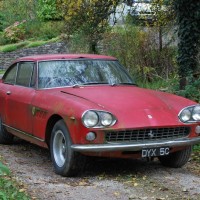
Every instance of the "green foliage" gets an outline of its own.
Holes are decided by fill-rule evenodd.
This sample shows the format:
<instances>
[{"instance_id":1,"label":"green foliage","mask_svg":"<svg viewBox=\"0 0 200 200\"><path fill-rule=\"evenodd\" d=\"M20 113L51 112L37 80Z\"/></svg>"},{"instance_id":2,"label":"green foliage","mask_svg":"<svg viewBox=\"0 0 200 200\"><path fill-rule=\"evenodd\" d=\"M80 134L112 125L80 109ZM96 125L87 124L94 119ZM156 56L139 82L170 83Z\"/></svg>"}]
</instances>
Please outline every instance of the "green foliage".
<instances>
[{"instance_id":1,"label":"green foliage","mask_svg":"<svg viewBox=\"0 0 200 200\"><path fill-rule=\"evenodd\" d=\"M154 24L152 25L159 27L168 25L170 21L174 19L174 12L172 6L172 1L169 1L167 2L163 0L152 0L151 5L151 9L154 14Z\"/></svg>"},{"instance_id":2,"label":"green foliage","mask_svg":"<svg viewBox=\"0 0 200 200\"><path fill-rule=\"evenodd\" d=\"M200 163L200 144L198 144L193 147L192 160L193 160Z\"/></svg>"},{"instance_id":3,"label":"green foliage","mask_svg":"<svg viewBox=\"0 0 200 200\"><path fill-rule=\"evenodd\" d=\"M200 153L200 144L196 145L193 147L194 152L195 151L199 151ZM200 158L199 157L199 159L200 159Z\"/></svg>"},{"instance_id":4,"label":"green foliage","mask_svg":"<svg viewBox=\"0 0 200 200\"><path fill-rule=\"evenodd\" d=\"M185 87L187 83L186 78L187 77L199 70L198 68L198 64L197 57L199 49L200 43L200 1L194 0L174 0L174 7L176 15L177 21L178 27L179 25L178 34L179 39L178 48L178 54L179 74L180 78L185 81L182 81L180 87L183 88Z\"/></svg>"},{"instance_id":5,"label":"green foliage","mask_svg":"<svg viewBox=\"0 0 200 200\"><path fill-rule=\"evenodd\" d=\"M4 36L3 32L0 32L0 45L4 45L8 44L8 42Z\"/></svg>"},{"instance_id":6,"label":"green foliage","mask_svg":"<svg viewBox=\"0 0 200 200\"><path fill-rule=\"evenodd\" d=\"M46 12L51 16L52 20L55 19L54 11L57 10L56 5L56 0L52 0L48 1L44 0L37 1L33 0L19 0L21 1L13 0L7 0L2 2L0 9L0 29L4 30L4 34L0 33L0 45L3 45L24 40L25 39L35 38L37 40L48 40L56 37L62 33L63 29L63 21L46 21L46 20L50 20ZM61 16L61 12L58 9L57 13ZM1 15L3 19L3 25L1 22ZM26 19L26 23L20 23L25 21ZM38 19L38 15L41 17ZM46 22L40 20L45 20Z\"/></svg>"},{"instance_id":7,"label":"green foliage","mask_svg":"<svg viewBox=\"0 0 200 200\"><path fill-rule=\"evenodd\" d=\"M38 40L48 40L59 36L62 32L64 28L64 23L61 21L47 21L45 22L34 20L27 23L25 29L26 27L26 38L32 38Z\"/></svg>"},{"instance_id":8,"label":"green foliage","mask_svg":"<svg viewBox=\"0 0 200 200\"><path fill-rule=\"evenodd\" d=\"M10 174L10 170L4 165L0 162L0 176L5 175L9 175Z\"/></svg>"},{"instance_id":9,"label":"green foliage","mask_svg":"<svg viewBox=\"0 0 200 200\"><path fill-rule=\"evenodd\" d=\"M5 52L3 53L7 52L11 52L17 50L17 46L15 45L7 45L3 48L1 48L1 52Z\"/></svg>"},{"instance_id":10,"label":"green foliage","mask_svg":"<svg viewBox=\"0 0 200 200\"><path fill-rule=\"evenodd\" d=\"M69 41L68 43L69 49L70 47L70 52L77 53L75 52L83 53L87 53L89 50L89 45L86 37L84 37L82 32L80 29L80 31L75 33L71 36ZM64 40L66 40L67 35L62 34L61 37Z\"/></svg>"},{"instance_id":11,"label":"green foliage","mask_svg":"<svg viewBox=\"0 0 200 200\"><path fill-rule=\"evenodd\" d=\"M2 162L0 162L0 199L3 200L29 200L30 198L26 195L24 191L25 191L22 187L15 183L10 177L10 171L8 167L2 164Z\"/></svg>"},{"instance_id":12,"label":"green foliage","mask_svg":"<svg viewBox=\"0 0 200 200\"><path fill-rule=\"evenodd\" d=\"M1 75L4 74L5 70L1 70L0 68L0 73Z\"/></svg>"},{"instance_id":13,"label":"green foliage","mask_svg":"<svg viewBox=\"0 0 200 200\"><path fill-rule=\"evenodd\" d=\"M0 14L0 32L3 31L3 27L4 21L5 20L1 12Z\"/></svg>"},{"instance_id":14,"label":"green foliage","mask_svg":"<svg viewBox=\"0 0 200 200\"><path fill-rule=\"evenodd\" d=\"M49 20L61 20L62 18L62 14L59 9L58 9L56 4L56 0L38 0L38 5L37 14L39 18L40 19L44 21Z\"/></svg>"},{"instance_id":15,"label":"green foliage","mask_svg":"<svg viewBox=\"0 0 200 200\"><path fill-rule=\"evenodd\" d=\"M5 29L4 28L3 35L3 36L8 43L20 42L18 41L26 39L25 38L25 28L24 23L27 21L23 20L25 21L19 22L18 21L11 25Z\"/></svg>"},{"instance_id":16,"label":"green foliage","mask_svg":"<svg viewBox=\"0 0 200 200\"><path fill-rule=\"evenodd\" d=\"M61 40L58 37L57 38L53 38L49 40L33 41L26 41L18 43L10 44L11 45L0 46L0 52L9 52L14 51L21 48L28 48L35 47L50 43L55 42Z\"/></svg>"},{"instance_id":17,"label":"green foliage","mask_svg":"<svg viewBox=\"0 0 200 200\"><path fill-rule=\"evenodd\" d=\"M1 13L5 19L4 24L4 28L16 22L17 21L21 21L25 20L29 21L35 18L36 16L36 9L37 1L33 0L19 0L21 1L15 0L4 0L3 2L2 0Z\"/></svg>"},{"instance_id":18,"label":"green foliage","mask_svg":"<svg viewBox=\"0 0 200 200\"><path fill-rule=\"evenodd\" d=\"M0 47L0 52L9 52L14 51L21 48L25 47L28 43L28 41L24 42L23 42L12 44L7 45L3 46Z\"/></svg>"},{"instance_id":19,"label":"green foliage","mask_svg":"<svg viewBox=\"0 0 200 200\"><path fill-rule=\"evenodd\" d=\"M120 1L121 0L90 0L92 1L83 0L73 1L69 0L58 0L58 4L60 8L63 12L63 16L65 20L65 28L66 26L65 32L69 39L71 35L76 34L81 31L84 38L85 37L89 45L89 52L93 53L97 53L97 45L98 41L102 38L102 34L107 30L108 26L108 19L111 13L114 12L117 5Z\"/></svg>"},{"instance_id":20,"label":"green foliage","mask_svg":"<svg viewBox=\"0 0 200 200\"><path fill-rule=\"evenodd\" d=\"M188 79L188 83L185 87L184 90L182 90L178 91L178 95L180 95L193 100L200 103L200 79L196 79L195 81L194 77L189 77Z\"/></svg>"},{"instance_id":21,"label":"green foliage","mask_svg":"<svg viewBox=\"0 0 200 200\"><path fill-rule=\"evenodd\" d=\"M7 176L0 176L0 199L3 200L27 200L31 199L24 193L24 190L19 188L14 182L14 181Z\"/></svg>"},{"instance_id":22,"label":"green foliage","mask_svg":"<svg viewBox=\"0 0 200 200\"><path fill-rule=\"evenodd\" d=\"M48 40L59 36L63 31L64 27L64 23L61 21L55 21L57 22L49 21L51 22L46 22L41 24L40 31L38 33L38 38L41 37L39 38L46 40L44 39Z\"/></svg>"},{"instance_id":23,"label":"green foliage","mask_svg":"<svg viewBox=\"0 0 200 200\"><path fill-rule=\"evenodd\" d=\"M101 53L105 54L112 55L118 58L123 65L127 67L128 71L139 81L147 82L151 82L158 79L169 79L170 77L174 77L177 71L175 58L176 56L176 49L171 47L165 48L160 52L155 38L156 30L155 33L153 28L148 33L141 28L127 25L123 27L116 27L116 29L106 33L101 43Z\"/></svg>"},{"instance_id":24,"label":"green foliage","mask_svg":"<svg viewBox=\"0 0 200 200\"><path fill-rule=\"evenodd\" d=\"M46 44L46 41L35 41L30 43L25 47L29 47L28 48L40 46Z\"/></svg>"}]
</instances>

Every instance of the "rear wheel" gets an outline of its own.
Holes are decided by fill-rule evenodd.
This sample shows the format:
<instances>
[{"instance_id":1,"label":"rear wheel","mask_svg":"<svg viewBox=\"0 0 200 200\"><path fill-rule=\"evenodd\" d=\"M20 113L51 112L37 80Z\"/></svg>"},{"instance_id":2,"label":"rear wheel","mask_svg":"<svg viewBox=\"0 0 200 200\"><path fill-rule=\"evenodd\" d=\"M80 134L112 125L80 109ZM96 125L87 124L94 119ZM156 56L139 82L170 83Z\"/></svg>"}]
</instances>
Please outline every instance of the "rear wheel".
<instances>
[{"instance_id":1,"label":"rear wheel","mask_svg":"<svg viewBox=\"0 0 200 200\"><path fill-rule=\"evenodd\" d=\"M53 130L52 130L50 146L51 156L54 167L56 173L63 176L74 176L78 174L80 172L84 165L85 161L84 157L78 153L73 151L71 148L72 143L69 132L63 120L59 120L54 126Z\"/></svg>"},{"instance_id":2,"label":"rear wheel","mask_svg":"<svg viewBox=\"0 0 200 200\"><path fill-rule=\"evenodd\" d=\"M12 144L13 142L13 140L14 136L7 131L4 127L2 123L1 117L0 119L0 144Z\"/></svg>"},{"instance_id":3,"label":"rear wheel","mask_svg":"<svg viewBox=\"0 0 200 200\"><path fill-rule=\"evenodd\" d=\"M181 167L187 163L191 155L192 151L192 146L187 147L186 149L172 153L168 154L170 155L164 156L158 157L158 158L160 161L162 165L169 167L177 168Z\"/></svg>"}]
</instances>

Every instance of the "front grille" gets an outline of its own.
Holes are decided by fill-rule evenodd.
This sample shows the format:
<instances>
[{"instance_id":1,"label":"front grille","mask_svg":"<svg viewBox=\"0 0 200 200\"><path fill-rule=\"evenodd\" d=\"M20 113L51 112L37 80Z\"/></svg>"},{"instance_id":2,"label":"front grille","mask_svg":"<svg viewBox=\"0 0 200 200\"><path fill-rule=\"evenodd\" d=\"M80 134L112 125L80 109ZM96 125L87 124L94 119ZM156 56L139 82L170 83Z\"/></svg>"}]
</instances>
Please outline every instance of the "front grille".
<instances>
[{"instance_id":1,"label":"front grille","mask_svg":"<svg viewBox=\"0 0 200 200\"><path fill-rule=\"evenodd\" d=\"M167 140L181 138L188 136L190 132L190 127L175 127L173 128L159 128L131 130L115 131L106 131L105 134L105 138L107 142L140 142L152 140Z\"/></svg>"}]
</instances>

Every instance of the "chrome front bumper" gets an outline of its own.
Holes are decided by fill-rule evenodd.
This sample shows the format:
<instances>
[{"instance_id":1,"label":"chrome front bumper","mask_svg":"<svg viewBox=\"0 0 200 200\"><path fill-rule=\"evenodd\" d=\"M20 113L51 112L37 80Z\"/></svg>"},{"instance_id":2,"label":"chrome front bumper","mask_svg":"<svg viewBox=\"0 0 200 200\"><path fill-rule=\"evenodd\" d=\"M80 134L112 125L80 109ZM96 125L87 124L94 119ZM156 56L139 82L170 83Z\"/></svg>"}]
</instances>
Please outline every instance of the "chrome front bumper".
<instances>
[{"instance_id":1,"label":"chrome front bumper","mask_svg":"<svg viewBox=\"0 0 200 200\"><path fill-rule=\"evenodd\" d=\"M188 146L200 143L200 137L195 137L197 138L183 138L175 140L167 141L160 141L153 142L153 141L142 143L131 143L133 144L127 143L116 143L100 144L96 144L76 145L76 144L71 146L72 149L77 152L97 152L124 151L139 151L143 149L144 148L167 147L175 147Z\"/></svg>"}]
</instances>

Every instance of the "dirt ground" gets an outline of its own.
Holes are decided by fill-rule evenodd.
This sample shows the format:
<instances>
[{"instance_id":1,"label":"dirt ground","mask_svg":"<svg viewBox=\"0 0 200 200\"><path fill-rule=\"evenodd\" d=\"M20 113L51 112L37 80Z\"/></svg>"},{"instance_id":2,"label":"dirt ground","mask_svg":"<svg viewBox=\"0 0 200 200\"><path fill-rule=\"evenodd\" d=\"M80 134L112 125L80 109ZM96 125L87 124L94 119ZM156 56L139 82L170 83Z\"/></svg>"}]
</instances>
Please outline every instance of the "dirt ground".
<instances>
[{"instance_id":1,"label":"dirt ground","mask_svg":"<svg viewBox=\"0 0 200 200\"><path fill-rule=\"evenodd\" d=\"M200 200L200 161L191 160L187 165L182 168L176 169L166 168L160 165L158 161L149 162L141 160L90 159L86 167L81 176L73 178L62 177L54 173L50 157L49 151L47 150L23 141L17 141L14 145L6 146L0 144L0 154L4 159L5 163L9 166L16 180L23 184L26 191L31 195L32 199L53 200L116 200L180 200L178 199Z\"/></svg>"}]
</instances>

